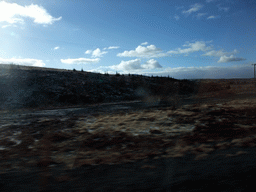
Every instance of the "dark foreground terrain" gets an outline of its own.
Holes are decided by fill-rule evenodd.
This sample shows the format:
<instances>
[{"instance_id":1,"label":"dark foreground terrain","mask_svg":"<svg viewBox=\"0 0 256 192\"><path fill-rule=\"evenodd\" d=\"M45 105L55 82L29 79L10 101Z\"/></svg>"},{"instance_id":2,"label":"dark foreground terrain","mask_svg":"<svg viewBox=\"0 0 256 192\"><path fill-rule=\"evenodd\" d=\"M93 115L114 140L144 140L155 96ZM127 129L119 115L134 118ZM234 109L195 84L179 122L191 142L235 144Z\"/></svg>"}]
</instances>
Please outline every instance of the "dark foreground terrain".
<instances>
[{"instance_id":1,"label":"dark foreground terrain","mask_svg":"<svg viewBox=\"0 0 256 192\"><path fill-rule=\"evenodd\" d=\"M31 118L23 118L31 122L26 122L22 125L7 125L1 128L1 161L0 187L1 191L143 191L204 191L208 190L221 191L248 191L254 184L255 173L256 119L254 114L255 108L255 99L248 96L240 97L238 101L224 99L216 101L209 99L209 102L186 105L177 109L161 106L149 107L139 102L130 104L120 104L115 108L115 112L101 106L101 112L108 112L108 118L104 120L104 113L96 112L97 105L91 114L84 108L78 108L60 114L64 109L55 110L56 116L53 110L46 110L48 115L44 116L42 110L40 115L38 111L30 112L19 112L22 118L23 113ZM160 129L153 128L147 133L139 131L148 123L160 126ZM93 116L97 120L90 126L85 123L88 118ZM124 131L120 131L123 127L119 120L131 128ZM163 118L163 114L173 118L171 122ZM105 129L99 129L99 122L105 125ZM194 125L193 130L184 130L184 128ZM134 125L131 121L133 116L135 120ZM113 123L118 126L113 129ZM124 106L129 108L124 111ZM152 115L157 118L152 120ZM140 105L139 109L134 106ZM125 111L126 116L121 113Z\"/></svg>"},{"instance_id":2,"label":"dark foreground terrain","mask_svg":"<svg viewBox=\"0 0 256 192\"><path fill-rule=\"evenodd\" d=\"M48 172L39 168L35 168L29 171L11 171L1 175L1 191L206 191L210 190L217 191L249 191L254 187L255 171L255 148L244 149L242 148L223 150L220 152L212 153L210 157L206 159L197 161L193 160L194 155L188 155L184 157L174 158L168 158L139 160L135 162L112 165L89 165L68 170L62 169L61 166L48 168ZM223 157L227 154L234 153L239 150L244 150L248 153L232 157Z\"/></svg>"},{"instance_id":3,"label":"dark foreground terrain","mask_svg":"<svg viewBox=\"0 0 256 192\"><path fill-rule=\"evenodd\" d=\"M184 95L179 89L175 91L177 97L164 97L160 95L145 95L140 100L101 102L89 104L83 103L71 104L67 100L65 105L60 101L58 106L43 104L24 106L10 97L8 105L4 103L0 115L0 191L209 191L247 191L254 186L256 156L256 116L255 81L251 79L235 79L231 80L202 80L197 86L194 93ZM12 95L18 95L13 89ZM17 104L20 108L13 108Z\"/></svg>"}]
</instances>

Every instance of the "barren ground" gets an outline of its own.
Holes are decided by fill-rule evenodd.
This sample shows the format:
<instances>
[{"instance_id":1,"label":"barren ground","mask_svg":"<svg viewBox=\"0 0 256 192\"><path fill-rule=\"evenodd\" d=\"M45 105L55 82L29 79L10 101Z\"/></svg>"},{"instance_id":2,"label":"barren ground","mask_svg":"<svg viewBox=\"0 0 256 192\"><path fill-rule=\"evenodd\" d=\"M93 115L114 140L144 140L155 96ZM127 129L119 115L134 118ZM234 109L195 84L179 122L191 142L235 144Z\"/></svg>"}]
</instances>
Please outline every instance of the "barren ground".
<instances>
[{"instance_id":1,"label":"barren ground","mask_svg":"<svg viewBox=\"0 0 256 192\"><path fill-rule=\"evenodd\" d=\"M170 105L158 103L154 105L149 99L142 101L124 102L86 106L65 107L56 109L32 109L1 111L0 128L0 185L0 190L22 191L21 189L30 191L45 190L77 191L104 190L116 191L120 190L135 191L151 190L156 191L188 191L210 189L214 186L220 186L220 191L230 190L235 179L228 179L237 174L242 175L243 170L247 171L246 175L255 168L256 126L256 92L255 81L249 80L204 80L198 94L190 98L174 99ZM219 84L224 84L230 86L225 90L207 90L213 82ZM237 177L236 190L241 191L246 189ZM202 179L209 178L213 181L201 189ZM194 188L190 182L198 186Z\"/></svg>"}]
</instances>

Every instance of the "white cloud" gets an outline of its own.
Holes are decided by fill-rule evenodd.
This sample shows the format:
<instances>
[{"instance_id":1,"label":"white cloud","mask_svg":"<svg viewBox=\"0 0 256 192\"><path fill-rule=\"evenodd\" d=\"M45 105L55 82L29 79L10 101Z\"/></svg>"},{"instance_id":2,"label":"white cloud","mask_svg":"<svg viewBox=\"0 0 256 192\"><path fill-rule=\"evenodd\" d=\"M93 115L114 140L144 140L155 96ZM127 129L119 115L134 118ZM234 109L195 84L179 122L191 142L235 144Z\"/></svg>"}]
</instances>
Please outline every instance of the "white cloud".
<instances>
[{"instance_id":1,"label":"white cloud","mask_svg":"<svg viewBox=\"0 0 256 192\"><path fill-rule=\"evenodd\" d=\"M109 52L103 51L102 51L98 48L96 49L92 52L92 57L103 57L101 56L105 54Z\"/></svg>"},{"instance_id":2,"label":"white cloud","mask_svg":"<svg viewBox=\"0 0 256 192\"><path fill-rule=\"evenodd\" d=\"M139 70L151 69L162 68L162 67L159 63L159 62L154 59L151 59L147 61L142 65L141 64L141 60L139 59L135 59L133 60L123 61L122 60L120 64L112 66L110 66L111 69L124 71L127 72L135 71L135 72Z\"/></svg>"},{"instance_id":3,"label":"white cloud","mask_svg":"<svg viewBox=\"0 0 256 192\"><path fill-rule=\"evenodd\" d=\"M226 12L231 8L228 7L219 7L219 10L222 11L222 10Z\"/></svg>"},{"instance_id":4,"label":"white cloud","mask_svg":"<svg viewBox=\"0 0 256 192\"><path fill-rule=\"evenodd\" d=\"M58 46L53 49L56 50L57 50L61 47Z\"/></svg>"},{"instance_id":5,"label":"white cloud","mask_svg":"<svg viewBox=\"0 0 256 192\"><path fill-rule=\"evenodd\" d=\"M210 16L206 19L215 19L220 17L218 16L212 16L214 15Z\"/></svg>"},{"instance_id":6,"label":"white cloud","mask_svg":"<svg viewBox=\"0 0 256 192\"><path fill-rule=\"evenodd\" d=\"M61 59L61 62L67 64L86 64L93 63L97 63L101 60L98 58L93 59L87 58L78 58L76 59Z\"/></svg>"},{"instance_id":7,"label":"white cloud","mask_svg":"<svg viewBox=\"0 0 256 192\"><path fill-rule=\"evenodd\" d=\"M185 7L183 6L176 6L176 10L183 9Z\"/></svg>"},{"instance_id":8,"label":"white cloud","mask_svg":"<svg viewBox=\"0 0 256 192\"><path fill-rule=\"evenodd\" d=\"M124 61L120 61L122 62L118 65L110 66L111 69L126 71L131 71L140 69L144 69L141 67L140 60L141 59L133 59L135 60Z\"/></svg>"},{"instance_id":9,"label":"white cloud","mask_svg":"<svg viewBox=\"0 0 256 192\"><path fill-rule=\"evenodd\" d=\"M28 6L22 6L15 3L9 3L4 1L0 1L0 22L6 22L10 24L21 23L21 24L25 23L23 18L30 18L34 20L34 23L41 24L52 24L56 21L60 20L63 17L56 18L52 17L43 7L36 5L32 4Z\"/></svg>"},{"instance_id":10,"label":"white cloud","mask_svg":"<svg viewBox=\"0 0 256 192\"><path fill-rule=\"evenodd\" d=\"M188 10L186 11L181 12L185 14L190 14L194 12L196 12L203 8L203 5L202 5L198 3L195 4L190 6L192 7Z\"/></svg>"},{"instance_id":11,"label":"white cloud","mask_svg":"<svg viewBox=\"0 0 256 192\"><path fill-rule=\"evenodd\" d=\"M145 43L141 43L141 45L147 45L149 43L147 42L143 42Z\"/></svg>"},{"instance_id":12,"label":"white cloud","mask_svg":"<svg viewBox=\"0 0 256 192\"><path fill-rule=\"evenodd\" d=\"M14 27L18 27L15 25L10 25L12 24L8 25L5 25L1 27L3 28L12 27L10 26Z\"/></svg>"},{"instance_id":13,"label":"white cloud","mask_svg":"<svg viewBox=\"0 0 256 192\"><path fill-rule=\"evenodd\" d=\"M175 15L174 18L178 21L180 18L178 15Z\"/></svg>"},{"instance_id":14,"label":"white cloud","mask_svg":"<svg viewBox=\"0 0 256 192\"><path fill-rule=\"evenodd\" d=\"M217 50L212 50L202 55L205 56L209 56L220 57L219 61L217 62L220 63L225 63L229 62L238 61L247 60L243 58L237 58L233 55L239 52L235 49L233 50L235 51L229 52L225 52L224 50L220 50L216 51ZM231 56L226 56L229 55Z\"/></svg>"},{"instance_id":15,"label":"white cloud","mask_svg":"<svg viewBox=\"0 0 256 192\"><path fill-rule=\"evenodd\" d=\"M110 70L110 68L115 68L112 66L100 66L98 67L90 70L86 70L86 71L93 72L105 73L112 74L116 74L116 69L114 70Z\"/></svg>"},{"instance_id":16,"label":"white cloud","mask_svg":"<svg viewBox=\"0 0 256 192\"><path fill-rule=\"evenodd\" d=\"M45 66L45 64L42 60L32 59L27 58L25 59L15 59L17 58L6 59L0 58L0 63L3 64L14 64L18 65L33 66L41 67Z\"/></svg>"},{"instance_id":17,"label":"white cloud","mask_svg":"<svg viewBox=\"0 0 256 192\"><path fill-rule=\"evenodd\" d=\"M197 16L198 20L199 19L205 15L207 15L207 13L198 13Z\"/></svg>"},{"instance_id":18,"label":"white cloud","mask_svg":"<svg viewBox=\"0 0 256 192\"><path fill-rule=\"evenodd\" d=\"M119 49L121 47L117 46L111 46L103 48L103 50L112 49Z\"/></svg>"},{"instance_id":19,"label":"white cloud","mask_svg":"<svg viewBox=\"0 0 256 192\"><path fill-rule=\"evenodd\" d=\"M108 49L117 49L121 47L118 46L112 46L108 47Z\"/></svg>"},{"instance_id":20,"label":"white cloud","mask_svg":"<svg viewBox=\"0 0 256 192\"><path fill-rule=\"evenodd\" d=\"M205 56L214 56L219 57L229 54L235 54L239 52L235 49L233 52L225 52L224 50L220 50L216 51L217 50L212 50L202 55Z\"/></svg>"},{"instance_id":21,"label":"white cloud","mask_svg":"<svg viewBox=\"0 0 256 192\"><path fill-rule=\"evenodd\" d=\"M92 52L92 50L88 50L84 53L87 54L91 54Z\"/></svg>"},{"instance_id":22,"label":"white cloud","mask_svg":"<svg viewBox=\"0 0 256 192\"><path fill-rule=\"evenodd\" d=\"M218 61L219 63L224 62L228 62L246 60L243 58L237 58L232 55L239 53L238 52L235 48L233 52L226 52L222 49L223 50L214 50L212 45L210 46L205 45L208 43L210 43L213 41L204 42L206 41L197 41L193 43L188 43L182 46L187 47L189 47L184 49L179 48L175 50L171 50L167 52L170 54L185 54L186 57L188 54L200 51L205 53L201 56L209 56L220 57L219 61ZM232 56L227 56L227 55L231 55Z\"/></svg>"},{"instance_id":23,"label":"white cloud","mask_svg":"<svg viewBox=\"0 0 256 192\"><path fill-rule=\"evenodd\" d=\"M225 12L229 11L230 7L221 7L221 4L218 4L217 6L220 12L221 11L225 11Z\"/></svg>"},{"instance_id":24,"label":"white cloud","mask_svg":"<svg viewBox=\"0 0 256 192\"><path fill-rule=\"evenodd\" d=\"M167 56L167 54L162 52L162 50L158 48L157 49L155 45L150 45L145 47L140 45L134 50L126 51L125 51L122 53L118 53L117 56L122 57L139 57L146 58L159 57L163 57Z\"/></svg>"},{"instance_id":25,"label":"white cloud","mask_svg":"<svg viewBox=\"0 0 256 192\"><path fill-rule=\"evenodd\" d=\"M99 73L103 74L106 73L102 70L98 69L92 69L90 70L86 70L86 71L94 73ZM112 73L108 72L108 74L112 74L110 73L114 74L114 72L110 72Z\"/></svg>"},{"instance_id":26,"label":"white cloud","mask_svg":"<svg viewBox=\"0 0 256 192\"><path fill-rule=\"evenodd\" d=\"M162 67L157 60L153 59L148 60L144 65L142 65L143 68L148 69L162 68Z\"/></svg>"},{"instance_id":27,"label":"white cloud","mask_svg":"<svg viewBox=\"0 0 256 192\"><path fill-rule=\"evenodd\" d=\"M219 63L225 63L229 62L238 61L247 60L244 58L240 58L234 57L234 55L227 56L225 55L223 56L221 56L218 62Z\"/></svg>"},{"instance_id":28,"label":"white cloud","mask_svg":"<svg viewBox=\"0 0 256 192\"><path fill-rule=\"evenodd\" d=\"M206 42L202 41L197 41L194 43L189 43L182 46L186 47L190 47L188 48L183 49L179 48L175 50L172 50L168 51L168 53L173 54L187 54L195 52L202 51L204 52L211 49L211 47L207 47L206 44Z\"/></svg>"}]
</instances>

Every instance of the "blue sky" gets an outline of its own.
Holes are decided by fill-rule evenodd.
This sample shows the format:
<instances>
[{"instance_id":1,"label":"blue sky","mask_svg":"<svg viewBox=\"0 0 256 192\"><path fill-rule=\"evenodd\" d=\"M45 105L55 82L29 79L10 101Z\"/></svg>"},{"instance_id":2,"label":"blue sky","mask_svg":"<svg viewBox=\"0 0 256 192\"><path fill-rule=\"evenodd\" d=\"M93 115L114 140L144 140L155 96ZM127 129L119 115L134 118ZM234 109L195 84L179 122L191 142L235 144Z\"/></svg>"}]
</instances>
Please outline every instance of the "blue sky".
<instances>
[{"instance_id":1,"label":"blue sky","mask_svg":"<svg viewBox=\"0 0 256 192\"><path fill-rule=\"evenodd\" d=\"M0 1L0 63L6 64L10 63L40 67L83 70L87 71L113 74L117 72L123 74L135 74L169 76L179 79L225 78L253 78L253 68L251 64L256 63L256 27L255 0L160 0L54 0L50 1L40 0L9 0Z\"/></svg>"}]
</instances>

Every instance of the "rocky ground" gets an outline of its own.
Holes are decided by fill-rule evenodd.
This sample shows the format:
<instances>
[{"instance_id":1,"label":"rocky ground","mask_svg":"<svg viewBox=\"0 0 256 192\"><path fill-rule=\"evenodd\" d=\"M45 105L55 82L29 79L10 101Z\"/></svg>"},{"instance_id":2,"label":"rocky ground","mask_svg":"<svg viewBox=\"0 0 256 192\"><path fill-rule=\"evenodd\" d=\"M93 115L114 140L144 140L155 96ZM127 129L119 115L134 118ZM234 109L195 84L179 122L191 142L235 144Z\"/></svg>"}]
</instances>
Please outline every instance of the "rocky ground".
<instances>
[{"instance_id":1,"label":"rocky ground","mask_svg":"<svg viewBox=\"0 0 256 192\"><path fill-rule=\"evenodd\" d=\"M142 97L141 100L125 102L119 101L108 103L65 105L56 107L51 105L42 107L12 109L5 107L0 114L0 191L142 191L205 191L211 189L222 191L245 191L252 187L255 174L256 122L255 80L249 79L235 79L233 80L201 80L200 85L196 87L197 92L193 95L177 94L180 96L165 99L160 95L154 95L150 97Z\"/></svg>"}]
</instances>

